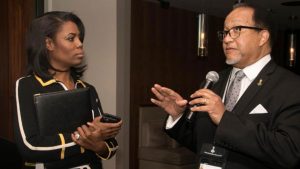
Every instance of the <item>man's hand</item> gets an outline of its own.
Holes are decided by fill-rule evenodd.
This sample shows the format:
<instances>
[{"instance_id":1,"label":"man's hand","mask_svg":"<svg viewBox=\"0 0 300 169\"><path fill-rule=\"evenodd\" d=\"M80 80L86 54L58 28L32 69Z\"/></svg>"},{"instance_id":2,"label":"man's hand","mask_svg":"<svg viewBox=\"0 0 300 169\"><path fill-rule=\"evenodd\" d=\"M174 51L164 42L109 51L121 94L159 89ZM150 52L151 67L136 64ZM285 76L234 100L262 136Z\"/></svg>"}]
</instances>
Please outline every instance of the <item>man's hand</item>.
<instances>
[{"instance_id":1,"label":"man's hand","mask_svg":"<svg viewBox=\"0 0 300 169\"><path fill-rule=\"evenodd\" d=\"M157 84L155 84L151 89L151 90L156 97L156 99L151 98L151 102L164 109L168 114L172 116L173 120L176 120L182 113L186 107L187 101L188 100L185 100L177 93L169 88L163 87Z\"/></svg>"},{"instance_id":2,"label":"man's hand","mask_svg":"<svg viewBox=\"0 0 300 169\"><path fill-rule=\"evenodd\" d=\"M190 101L189 104L192 105L191 111L195 112L198 111L203 112L207 112L214 124L215 123L217 125L219 124L225 111L225 107L223 103L221 98L216 94L212 91L208 89L200 89L191 95L191 98L194 99ZM202 105L200 106L192 106L198 104Z\"/></svg>"}]
</instances>

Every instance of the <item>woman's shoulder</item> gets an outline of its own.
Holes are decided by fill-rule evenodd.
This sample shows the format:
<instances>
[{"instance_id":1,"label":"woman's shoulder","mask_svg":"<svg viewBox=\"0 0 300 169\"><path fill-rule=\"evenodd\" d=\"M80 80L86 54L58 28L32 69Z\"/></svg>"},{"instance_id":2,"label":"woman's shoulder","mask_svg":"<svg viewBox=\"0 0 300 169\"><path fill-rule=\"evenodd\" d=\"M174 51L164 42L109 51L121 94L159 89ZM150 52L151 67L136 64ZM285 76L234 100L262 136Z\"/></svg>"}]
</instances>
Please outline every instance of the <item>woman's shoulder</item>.
<instances>
[{"instance_id":1,"label":"woman's shoulder","mask_svg":"<svg viewBox=\"0 0 300 169\"><path fill-rule=\"evenodd\" d=\"M81 84L83 87L87 87L95 89L95 87L91 84L85 81L81 80L77 80L77 83Z\"/></svg>"},{"instance_id":2,"label":"woman's shoulder","mask_svg":"<svg viewBox=\"0 0 300 169\"><path fill-rule=\"evenodd\" d=\"M31 96L35 93L38 93L40 90L41 89L38 82L37 81L34 76L30 75L29 76L25 76L20 78L16 81L16 87L15 85L16 90L16 94L18 95L27 96Z\"/></svg>"},{"instance_id":3,"label":"woman's shoulder","mask_svg":"<svg viewBox=\"0 0 300 169\"><path fill-rule=\"evenodd\" d=\"M25 76L18 78L20 79L17 79L16 83L18 86L21 85L32 84L35 80L36 82L36 80L33 75L27 75L29 76Z\"/></svg>"},{"instance_id":4,"label":"woman's shoulder","mask_svg":"<svg viewBox=\"0 0 300 169\"><path fill-rule=\"evenodd\" d=\"M93 96L97 96L98 98L98 94L96 88L91 84L81 80L78 80L76 81L82 85L82 87L88 87Z\"/></svg>"},{"instance_id":5,"label":"woman's shoulder","mask_svg":"<svg viewBox=\"0 0 300 169\"><path fill-rule=\"evenodd\" d=\"M51 84L49 81L45 82L38 77L33 75L30 75L19 78L16 82L16 88L20 90L25 89L23 90L37 91L41 91L46 90L48 89L44 87L48 85L48 83Z\"/></svg>"}]
</instances>

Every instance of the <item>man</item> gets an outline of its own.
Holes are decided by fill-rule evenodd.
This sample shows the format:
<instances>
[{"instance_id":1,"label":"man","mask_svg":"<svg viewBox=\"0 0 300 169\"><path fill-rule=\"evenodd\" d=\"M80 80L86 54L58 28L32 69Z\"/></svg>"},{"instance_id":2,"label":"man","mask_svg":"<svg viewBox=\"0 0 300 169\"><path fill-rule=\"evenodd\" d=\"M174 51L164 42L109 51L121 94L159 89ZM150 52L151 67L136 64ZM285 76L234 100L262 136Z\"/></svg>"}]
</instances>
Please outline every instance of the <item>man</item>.
<instances>
[{"instance_id":1,"label":"man","mask_svg":"<svg viewBox=\"0 0 300 169\"><path fill-rule=\"evenodd\" d=\"M199 155L200 161L203 156L203 149L210 147L212 154L216 148L224 149L228 156L227 160L221 161L222 165L215 165L210 162L206 163L200 163L200 168L217 166L229 169L243 169L296 168L299 163L300 157L300 77L280 67L274 63L270 56L272 43L271 28L267 21L263 18L259 10L249 5L245 4L233 9L226 18L224 24L224 31L218 32L223 44L223 49L226 56L226 63L233 67L219 73L220 78L218 82L213 86L212 90L206 89L200 89L191 95L192 100L188 102L177 93L169 88L163 87L157 84L151 89L157 99L150 99L155 104L164 109L169 115L166 124L166 132L173 138ZM233 105L223 103L230 99L230 89L236 74L240 69L243 74L242 79L240 83L237 100ZM190 110L194 112L193 117L190 121L186 118ZM211 154L209 151L206 155ZM214 154L210 157L213 159Z\"/></svg>"}]
</instances>

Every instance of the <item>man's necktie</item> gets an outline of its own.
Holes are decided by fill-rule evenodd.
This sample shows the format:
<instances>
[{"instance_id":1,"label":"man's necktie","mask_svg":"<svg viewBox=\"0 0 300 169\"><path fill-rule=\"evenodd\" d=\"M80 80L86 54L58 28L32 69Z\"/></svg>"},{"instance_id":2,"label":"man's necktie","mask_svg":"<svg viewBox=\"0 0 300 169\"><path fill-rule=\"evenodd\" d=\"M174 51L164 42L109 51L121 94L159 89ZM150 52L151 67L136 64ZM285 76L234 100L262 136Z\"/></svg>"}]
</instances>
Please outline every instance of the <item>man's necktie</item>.
<instances>
[{"instance_id":1,"label":"man's necktie","mask_svg":"<svg viewBox=\"0 0 300 169\"><path fill-rule=\"evenodd\" d=\"M240 92L241 86L241 81L245 76L245 75L242 70L240 70L235 73L235 77L233 81L230 85L226 94L225 100L225 104L226 110L231 111L234 107L236 103Z\"/></svg>"}]
</instances>

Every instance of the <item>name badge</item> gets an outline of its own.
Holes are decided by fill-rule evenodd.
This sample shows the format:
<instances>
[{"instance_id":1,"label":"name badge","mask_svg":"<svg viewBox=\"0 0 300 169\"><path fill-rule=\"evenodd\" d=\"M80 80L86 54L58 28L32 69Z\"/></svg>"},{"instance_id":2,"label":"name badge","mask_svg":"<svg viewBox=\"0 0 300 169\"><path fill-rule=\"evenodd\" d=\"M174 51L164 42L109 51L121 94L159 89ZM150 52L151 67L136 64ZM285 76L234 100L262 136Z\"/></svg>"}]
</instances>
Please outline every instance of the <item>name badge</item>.
<instances>
[{"instance_id":1,"label":"name badge","mask_svg":"<svg viewBox=\"0 0 300 169\"><path fill-rule=\"evenodd\" d=\"M210 144L205 143L205 144L202 145L200 153L200 160L199 169L225 169L226 164L228 155L228 151L226 149Z\"/></svg>"}]
</instances>

